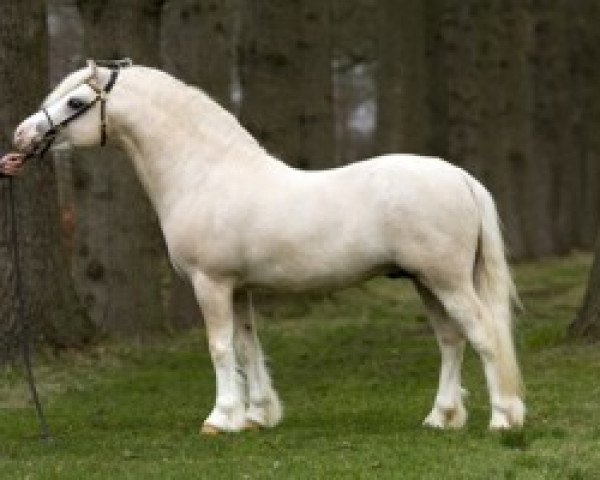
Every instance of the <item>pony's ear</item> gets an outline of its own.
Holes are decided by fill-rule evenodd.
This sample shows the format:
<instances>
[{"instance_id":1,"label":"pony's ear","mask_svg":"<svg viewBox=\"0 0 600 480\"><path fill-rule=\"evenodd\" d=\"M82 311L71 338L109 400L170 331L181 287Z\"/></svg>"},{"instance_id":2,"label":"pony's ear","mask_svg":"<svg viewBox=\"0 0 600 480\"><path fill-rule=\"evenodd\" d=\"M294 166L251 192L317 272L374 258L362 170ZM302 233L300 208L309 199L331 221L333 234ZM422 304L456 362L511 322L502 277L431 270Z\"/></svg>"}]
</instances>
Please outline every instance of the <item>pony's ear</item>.
<instances>
[{"instance_id":1,"label":"pony's ear","mask_svg":"<svg viewBox=\"0 0 600 480\"><path fill-rule=\"evenodd\" d=\"M90 70L91 78L96 77L97 71L97 67L95 61L92 59L88 59L87 62L88 67Z\"/></svg>"}]
</instances>

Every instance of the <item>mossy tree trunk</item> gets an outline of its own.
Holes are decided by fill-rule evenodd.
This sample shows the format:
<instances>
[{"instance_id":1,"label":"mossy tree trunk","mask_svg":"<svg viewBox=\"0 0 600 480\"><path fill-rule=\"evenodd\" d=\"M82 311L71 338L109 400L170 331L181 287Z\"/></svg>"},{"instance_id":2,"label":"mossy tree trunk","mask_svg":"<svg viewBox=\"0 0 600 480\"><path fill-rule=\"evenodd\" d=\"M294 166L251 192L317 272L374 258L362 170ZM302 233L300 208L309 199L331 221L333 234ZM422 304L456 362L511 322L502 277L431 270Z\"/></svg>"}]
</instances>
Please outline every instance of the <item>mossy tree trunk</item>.
<instances>
[{"instance_id":1,"label":"mossy tree trunk","mask_svg":"<svg viewBox=\"0 0 600 480\"><path fill-rule=\"evenodd\" d=\"M17 214L17 232L20 254L19 263L22 274L26 319L37 340L57 348L81 346L90 340L94 333L94 327L79 306L71 278L61 236L56 179L52 162L47 157L43 160L31 162L22 176L13 180L15 205ZM17 123L37 109L40 101L48 92L47 26L45 2L33 0L28 2L4 2L0 4L0 138L3 149L10 149L12 133ZM2 297L0 316L0 358L15 352L10 350L17 345L20 328L17 312L19 300L16 296L16 279L11 226L9 179L0 180L0 290Z\"/></svg>"},{"instance_id":2,"label":"mossy tree trunk","mask_svg":"<svg viewBox=\"0 0 600 480\"><path fill-rule=\"evenodd\" d=\"M532 96L532 145L534 157L538 159L537 172L536 197L540 203L539 217L550 227L545 234L549 244L543 253L566 253L573 247L575 238L574 215L576 183L574 173L579 162L575 151L572 133L573 117L568 39L568 23L570 19L566 17L565 0L556 2L533 2L530 12L532 29L532 45L530 59L532 81L534 88Z\"/></svg>"},{"instance_id":3,"label":"mossy tree trunk","mask_svg":"<svg viewBox=\"0 0 600 480\"><path fill-rule=\"evenodd\" d=\"M431 119L428 110L428 97L431 86L428 64L429 58L427 50L430 27L427 23L426 11L428 7L425 2L416 2L412 0L385 0L379 3L378 42L378 70L377 81L378 101L377 148L379 153L398 152L424 154L429 153L428 143Z\"/></svg>"},{"instance_id":4,"label":"mossy tree trunk","mask_svg":"<svg viewBox=\"0 0 600 480\"><path fill-rule=\"evenodd\" d=\"M471 172L493 192L502 218L510 253L515 257L535 257L564 252L581 243L582 230L576 219L584 210L595 227L595 219L587 207L593 200L593 193L581 199L582 186L594 180L585 181L580 173L581 157L576 145L592 145L591 135L585 143L576 141L574 127L579 116L575 109L574 92L585 92L582 88L573 89L573 25L578 25L571 14L580 8L565 2L536 2L467 0L462 2L450 0L435 0L425 5L428 110L430 116L428 148L432 153L443 156ZM588 32L588 40L580 40L590 47L593 28L581 29ZM577 78L585 84L584 73L580 72ZM593 171L592 162L587 162L587 171ZM590 105L578 96L581 104Z\"/></svg>"},{"instance_id":5,"label":"mossy tree trunk","mask_svg":"<svg viewBox=\"0 0 600 480\"><path fill-rule=\"evenodd\" d=\"M590 274L586 292L582 306L569 327L569 334L573 337L583 338L593 340L600 340L600 234L597 240L594 260Z\"/></svg>"},{"instance_id":6,"label":"mossy tree trunk","mask_svg":"<svg viewBox=\"0 0 600 480\"><path fill-rule=\"evenodd\" d=\"M161 61L164 69L176 77L194 85L207 93L224 107L230 110L231 102L231 84L232 70L236 54L235 50L236 30L239 13L236 9L237 2L233 0L166 0L163 6L161 28L162 32Z\"/></svg>"},{"instance_id":7,"label":"mossy tree trunk","mask_svg":"<svg viewBox=\"0 0 600 480\"><path fill-rule=\"evenodd\" d=\"M569 56L570 74L573 94L571 100L571 105L574 111L573 120L573 134L578 162L567 162L577 179L577 186L574 190L576 206L573 216L576 226L576 245L589 249L593 249L600 212L600 134L600 97L599 93L600 77L600 2L593 0L585 0L578 2L568 2L566 16L570 19L568 37L570 47Z\"/></svg>"},{"instance_id":8,"label":"mossy tree trunk","mask_svg":"<svg viewBox=\"0 0 600 480\"><path fill-rule=\"evenodd\" d=\"M329 29L329 3L316 0L299 2L243 2L240 38L240 74L243 96L241 111L242 122L270 152L288 163L301 168L322 168L332 163L334 156L333 118L331 96L331 53Z\"/></svg>"},{"instance_id":9,"label":"mossy tree trunk","mask_svg":"<svg viewBox=\"0 0 600 480\"><path fill-rule=\"evenodd\" d=\"M582 306L569 328L570 336L596 340L600 340L600 233L590 231L597 223L600 210L600 137L598 133L600 126L600 96L597 91L600 80L600 3L591 0L569 5L568 13L572 19L570 33L571 56L570 69L575 87L573 101L576 111L574 131L580 164L570 166L578 169L579 188L576 189L578 208L574 215L579 226L578 235L580 244L588 245L596 235L595 257L590 274L587 289Z\"/></svg>"},{"instance_id":10,"label":"mossy tree trunk","mask_svg":"<svg viewBox=\"0 0 600 480\"><path fill-rule=\"evenodd\" d=\"M341 0L332 0L330 4L331 11L330 15L332 79L332 92L335 121L335 161L327 166L347 164L371 156L380 149L374 146L377 110L378 25L379 11L376 0L360 0L352 2Z\"/></svg>"},{"instance_id":11,"label":"mossy tree trunk","mask_svg":"<svg viewBox=\"0 0 600 480\"><path fill-rule=\"evenodd\" d=\"M109 147L78 153L73 164L75 220L74 271L80 293L95 322L106 334L143 337L147 333L165 328L166 316L163 298L163 283L169 274L168 263L161 234L155 214L130 162L123 153L115 148ZM84 51L87 58L112 59L131 57L135 63L151 66L160 66L160 20L162 0L77 0L84 28Z\"/></svg>"}]
</instances>

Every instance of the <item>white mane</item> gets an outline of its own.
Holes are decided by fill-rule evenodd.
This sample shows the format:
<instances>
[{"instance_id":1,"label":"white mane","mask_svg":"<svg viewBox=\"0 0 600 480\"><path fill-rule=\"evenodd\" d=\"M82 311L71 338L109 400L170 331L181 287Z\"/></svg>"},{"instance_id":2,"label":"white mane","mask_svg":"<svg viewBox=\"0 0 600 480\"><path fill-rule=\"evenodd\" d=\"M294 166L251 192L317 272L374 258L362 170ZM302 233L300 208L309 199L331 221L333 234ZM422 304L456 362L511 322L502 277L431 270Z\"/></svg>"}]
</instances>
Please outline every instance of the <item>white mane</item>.
<instances>
[{"instance_id":1,"label":"white mane","mask_svg":"<svg viewBox=\"0 0 600 480\"><path fill-rule=\"evenodd\" d=\"M143 90L146 97L159 104L161 110L171 117L175 121L196 130L200 138L210 137L211 142L221 139L222 143L230 146L234 142L237 147L242 147L246 150L265 152L253 136L248 133L235 117L199 88L185 83L160 70L142 66L133 66L122 70L123 80L132 83L137 88Z\"/></svg>"}]
</instances>

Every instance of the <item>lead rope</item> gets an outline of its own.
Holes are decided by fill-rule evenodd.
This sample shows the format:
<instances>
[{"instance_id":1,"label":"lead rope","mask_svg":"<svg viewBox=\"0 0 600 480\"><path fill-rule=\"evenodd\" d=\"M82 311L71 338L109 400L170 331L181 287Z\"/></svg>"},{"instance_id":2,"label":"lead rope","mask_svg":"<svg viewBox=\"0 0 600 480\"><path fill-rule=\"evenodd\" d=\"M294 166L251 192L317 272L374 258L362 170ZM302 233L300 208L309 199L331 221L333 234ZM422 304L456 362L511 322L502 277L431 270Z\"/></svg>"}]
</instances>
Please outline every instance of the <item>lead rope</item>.
<instances>
[{"instance_id":1,"label":"lead rope","mask_svg":"<svg viewBox=\"0 0 600 480\"><path fill-rule=\"evenodd\" d=\"M39 398L32 367L30 343L31 345L31 332L29 327L29 323L25 320L25 303L20 266L20 259L18 241L18 224L17 220L14 195L13 178L9 177L9 196L11 223L11 235L17 299L18 303L17 308L17 316L21 326L21 338L23 359L26 373L26 378L29 388L31 399L35 407L40 426L40 435L41 439L46 441L50 440L50 432L42 406Z\"/></svg>"}]
</instances>

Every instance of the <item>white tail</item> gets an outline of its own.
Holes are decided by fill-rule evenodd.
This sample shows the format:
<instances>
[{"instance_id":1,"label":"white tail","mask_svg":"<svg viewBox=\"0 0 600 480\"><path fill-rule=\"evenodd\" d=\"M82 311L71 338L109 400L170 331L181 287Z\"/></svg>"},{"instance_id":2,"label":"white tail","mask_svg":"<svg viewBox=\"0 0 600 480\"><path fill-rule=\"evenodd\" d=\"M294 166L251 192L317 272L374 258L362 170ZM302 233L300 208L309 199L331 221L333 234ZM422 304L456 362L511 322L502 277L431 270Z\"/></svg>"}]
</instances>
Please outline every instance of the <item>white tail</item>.
<instances>
[{"instance_id":1,"label":"white tail","mask_svg":"<svg viewBox=\"0 0 600 480\"><path fill-rule=\"evenodd\" d=\"M518 296L505 255L505 249L500 226L500 222L495 204L491 195L477 180L468 175L467 181L472 191L480 211L481 219L481 228L479 242L478 255L474 270L474 284L481 301L487 306L491 313L494 322L493 329L496 333L496 339L499 357L500 379L505 388L503 390L521 397L523 393L522 382L515 351L512 330L512 304L521 305Z\"/></svg>"}]
</instances>

